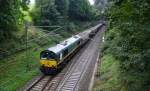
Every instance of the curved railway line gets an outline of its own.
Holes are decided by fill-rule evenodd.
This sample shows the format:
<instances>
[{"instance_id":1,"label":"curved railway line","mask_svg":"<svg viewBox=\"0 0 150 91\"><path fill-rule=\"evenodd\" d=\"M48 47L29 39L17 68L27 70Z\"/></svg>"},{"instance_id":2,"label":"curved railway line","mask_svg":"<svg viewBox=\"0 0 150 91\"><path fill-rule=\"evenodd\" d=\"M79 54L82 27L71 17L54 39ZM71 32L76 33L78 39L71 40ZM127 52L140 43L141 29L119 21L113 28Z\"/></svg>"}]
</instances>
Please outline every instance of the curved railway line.
<instances>
[{"instance_id":1,"label":"curved railway line","mask_svg":"<svg viewBox=\"0 0 150 91\"><path fill-rule=\"evenodd\" d=\"M88 79L92 79L89 77L92 76L93 69L95 65L97 57L98 57L99 49L98 51L101 38L99 36L101 31L99 31L94 38L85 45L76 55L72 60L61 72L54 76L46 76L42 75L38 77L24 88L20 90L22 91L87 91L87 88L86 90L83 88L85 88L90 85L89 84L88 81L91 81ZM85 32L79 34L82 35L83 35L87 32L91 32L89 31L93 29L90 29ZM86 87L84 87L81 89L81 86L83 86L86 85ZM100 30L103 30L103 26L102 29ZM92 61L93 60L95 61Z\"/></svg>"}]
</instances>

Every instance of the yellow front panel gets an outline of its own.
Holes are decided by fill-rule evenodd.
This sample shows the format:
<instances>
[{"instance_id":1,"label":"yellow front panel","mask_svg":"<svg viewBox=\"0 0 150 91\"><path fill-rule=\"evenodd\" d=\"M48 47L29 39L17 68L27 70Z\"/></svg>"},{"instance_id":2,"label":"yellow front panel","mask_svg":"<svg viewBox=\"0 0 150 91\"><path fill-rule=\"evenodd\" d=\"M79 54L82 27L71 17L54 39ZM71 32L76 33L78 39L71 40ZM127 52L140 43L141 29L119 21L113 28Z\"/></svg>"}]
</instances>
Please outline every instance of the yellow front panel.
<instances>
[{"instance_id":1,"label":"yellow front panel","mask_svg":"<svg viewBox=\"0 0 150 91\"><path fill-rule=\"evenodd\" d=\"M42 66L47 67L51 67L49 68L53 67L54 68L55 67L56 69L57 65L57 61L53 59L49 60L40 60L41 67Z\"/></svg>"}]
</instances>

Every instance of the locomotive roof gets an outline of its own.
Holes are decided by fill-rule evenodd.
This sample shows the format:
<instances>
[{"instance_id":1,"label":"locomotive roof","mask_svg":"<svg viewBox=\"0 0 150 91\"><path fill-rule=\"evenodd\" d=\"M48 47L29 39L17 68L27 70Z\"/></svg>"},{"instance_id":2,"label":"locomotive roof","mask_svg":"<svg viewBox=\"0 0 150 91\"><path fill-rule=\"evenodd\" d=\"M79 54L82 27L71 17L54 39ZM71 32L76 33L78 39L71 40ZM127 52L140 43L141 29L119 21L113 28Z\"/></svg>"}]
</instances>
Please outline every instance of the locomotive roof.
<instances>
[{"instance_id":1,"label":"locomotive roof","mask_svg":"<svg viewBox=\"0 0 150 91\"><path fill-rule=\"evenodd\" d=\"M65 40L59 44L58 44L55 46L48 48L47 50L51 51L57 54L58 53L62 51L62 50L66 48L73 43L74 43L80 39L81 37L78 35L74 35L76 36L72 36L72 37Z\"/></svg>"}]
</instances>

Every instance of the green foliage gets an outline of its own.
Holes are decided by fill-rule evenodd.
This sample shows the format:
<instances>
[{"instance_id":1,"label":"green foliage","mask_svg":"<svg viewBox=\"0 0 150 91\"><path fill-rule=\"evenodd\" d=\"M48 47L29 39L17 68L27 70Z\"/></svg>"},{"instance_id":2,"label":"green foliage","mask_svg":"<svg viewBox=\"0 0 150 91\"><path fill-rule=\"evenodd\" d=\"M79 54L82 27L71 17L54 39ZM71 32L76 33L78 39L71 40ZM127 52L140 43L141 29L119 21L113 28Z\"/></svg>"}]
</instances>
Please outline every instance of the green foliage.
<instances>
[{"instance_id":1,"label":"green foliage","mask_svg":"<svg viewBox=\"0 0 150 91\"><path fill-rule=\"evenodd\" d=\"M60 14L66 18L67 18L68 14L69 6L69 0L55 0L56 8L58 11L59 13L60 11Z\"/></svg>"},{"instance_id":2,"label":"green foliage","mask_svg":"<svg viewBox=\"0 0 150 91\"><path fill-rule=\"evenodd\" d=\"M150 29L150 11L150 4L149 0L138 0L134 1L130 0L110 0L114 3L113 5L108 11L109 27L107 32L106 33L107 37L104 49L106 53L110 53L116 58L120 61L120 67L122 74L122 82L126 87L127 91L148 91L150 82L149 76L150 78L150 61L149 63L150 55Z\"/></svg>"},{"instance_id":3,"label":"green foliage","mask_svg":"<svg viewBox=\"0 0 150 91\"><path fill-rule=\"evenodd\" d=\"M12 33L14 31L19 30L20 24L22 24L23 17L24 17L22 12L20 11L25 10L26 10L28 9L27 4L28 4L28 0L0 0L0 10L1 8L0 13L0 42L2 42L5 38L5 40L9 39L13 36Z\"/></svg>"},{"instance_id":4,"label":"green foliage","mask_svg":"<svg viewBox=\"0 0 150 91\"><path fill-rule=\"evenodd\" d=\"M54 2L54 0L36 0L36 4L32 11L30 12L32 13L30 13L33 18L34 24L37 25L42 25L46 26L53 25L58 25L60 21L61 16L60 15L60 14L56 8L56 6Z\"/></svg>"},{"instance_id":5,"label":"green foliage","mask_svg":"<svg viewBox=\"0 0 150 91\"><path fill-rule=\"evenodd\" d=\"M70 0L69 11L69 17L74 18L72 19L85 20L90 20L90 19L92 15L90 14L92 14L91 11L92 8L87 0Z\"/></svg>"},{"instance_id":6,"label":"green foliage","mask_svg":"<svg viewBox=\"0 0 150 91\"><path fill-rule=\"evenodd\" d=\"M34 22L34 24L39 25L40 25L41 19L40 21L41 16L41 12L40 9L41 11L40 7L36 7L35 5L36 9L32 9L29 13L31 17L32 15L32 19Z\"/></svg>"},{"instance_id":7,"label":"green foliage","mask_svg":"<svg viewBox=\"0 0 150 91\"><path fill-rule=\"evenodd\" d=\"M0 61L3 61L0 64L0 90L3 91L15 91L26 84L27 81L31 79L38 74L39 74L38 69L38 65L39 65L37 61L38 59L39 61L39 53L41 52L42 48L41 49L40 47L38 51L30 50L28 51L29 57L28 55L28 59L26 59L26 52L23 52L19 54L9 57L11 58L6 58ZM28 62L30 63L30 71L26 72L27 61ZM31 54L32 56L32 57L30 56Z\"/></svg>"},{"instance_id":8,"label":"green foliage","mask_svg":"<svg viewBox=\"0 0 150 91\"><path fill-rule=\"evenodd\" d=\"M120 79L119 74L121 73L117 72L120 70L118 68L119 64L117 60L111 55L106 55L102 57L101 61L98 65L97 71L95 79L95 84L94 82L93 90L91 91L121 91L119 90L123 88L122 87L120 83Z\"/></svg>"},{"instance_id":9,"label":"green foliage","mask_svg":"<svg viewBox=\"0 0 150 91\"><path fill-rule=\"evenodd\" d=\"M36 5L34 9L32 10L31 14L33 18L34 23L37 25L59 25L64 26L65 24L63 23L68 21L69 20L73 20L71 21L78 19L76 20L80 20L87 21L93 19L95 12L94 7L91 6L87 0L41 0L43 1L39 0L36 0Z\"/></svg>"}]
</instances>

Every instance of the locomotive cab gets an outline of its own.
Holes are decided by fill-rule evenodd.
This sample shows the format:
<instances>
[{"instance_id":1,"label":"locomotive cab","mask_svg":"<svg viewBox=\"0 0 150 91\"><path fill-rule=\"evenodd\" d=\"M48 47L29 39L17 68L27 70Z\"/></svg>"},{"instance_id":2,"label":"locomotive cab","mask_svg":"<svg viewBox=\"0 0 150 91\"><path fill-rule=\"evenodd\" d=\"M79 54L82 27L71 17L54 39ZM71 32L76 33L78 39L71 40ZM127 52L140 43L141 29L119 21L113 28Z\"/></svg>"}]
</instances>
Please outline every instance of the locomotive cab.
<instances>
[{"instance_id":1,"label":"locomotive cab","mask_svg":"<svg viewBox=\"0 0 150 91\"><path fill-rule=\"evenodd\" d=\"M41 72L47 75L55 74L61 70L61 69L65 67L65 66L75 54L79 49L82 42L80 36L76 35L77 36L74 36L70 38L69 38L63 42L60 42L62 43L56 45L56 46L51 47L46 50L42 51L40 55L40 68Z\"/></svg>"},{"instance_id":2,"label":"locomotive cab","mask_svg":"<svg viewBox=\"0 0 150 91\"><path fill-rule=\"evenodd\" d=\"M54 52L47 50L43 51L42 51L40 55L40 67L41 65L40 69L42 72L47 74L48 73L54 73L56 71L57 67L57 60L58 62L57 56Z\"/></svg>"}]
</instances>

